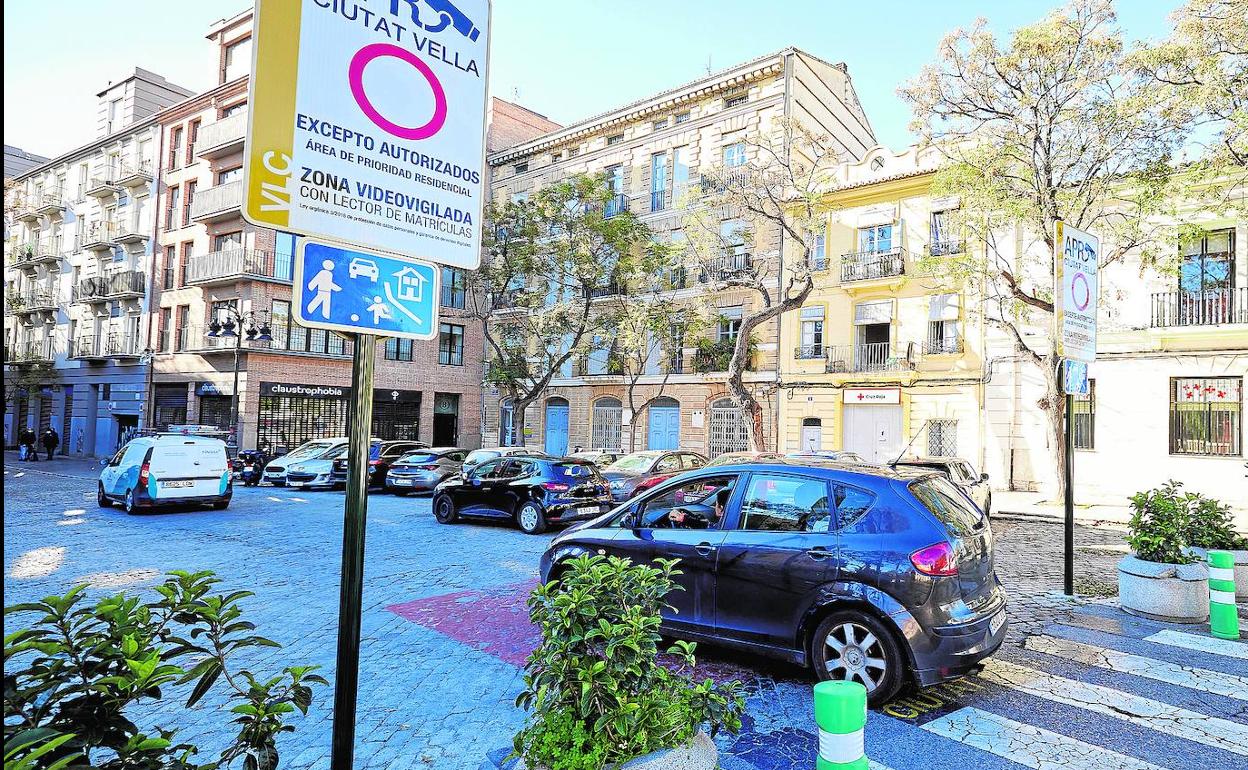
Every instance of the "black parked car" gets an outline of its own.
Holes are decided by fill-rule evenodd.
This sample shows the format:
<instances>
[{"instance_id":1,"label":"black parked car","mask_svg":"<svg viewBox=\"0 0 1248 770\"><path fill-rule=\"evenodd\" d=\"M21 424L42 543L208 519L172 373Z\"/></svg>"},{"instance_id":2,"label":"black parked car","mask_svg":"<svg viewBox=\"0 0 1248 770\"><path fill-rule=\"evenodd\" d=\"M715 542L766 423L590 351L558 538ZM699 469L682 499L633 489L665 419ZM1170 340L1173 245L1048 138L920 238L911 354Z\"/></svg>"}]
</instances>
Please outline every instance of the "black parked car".
<instances>
[{"instance_id":1,"label":"black parked car","mask_svg":"<svg viewBox=\"0 0 1248 770\"><path fill-rule=\"evenodd\" d=\"M950 481L935 473L870 466L854 467L822 460L789 459L712 467L687 472L639 495L634 501L556 537L540 560L541 580L557 579L565 561L576 556L603 552L647 564L659 558L680 559L679 589L666 597L675 609L664 613L664 631L676 636L716 643L811 666L819 678L854 680L866 685L872 705L884 703L909 679L924 687L966 673L1000 646L1006 634L1006 598L994 571L993 536L987 519Z\"/></svg>"},{"instance_id":2,"label":"black parked car","mask_svg":"<svg viewBox=\"0 0 1248 770\"><path fill-rule=\"evenodd\" d=\"M602 469L603 476L609 481L612 498L617 502L623 501L644 490L652 487L672 476L687 470L699 468L707 464L707 458L695 452L679 451L647 450L632 453L624 456Z\"/></svg>"},{"instance_id":3,"label":"black parked car","mask_svg":"<svg viewBox=\"0 0 1248 770\"><path fill-rule=\"evenodd\" d=\"M392 464L401 457L415 450L427 448L427 443L411 440L392 440L386 441L375 439L370 441L369 460L368 487L384 487L387 474ZM348 475L348 454L344 453L333 461L330 480L335 487L345 486Z\"/></svg>"},{"instance_id":4,"label":"black parked car","mask_svg":"<svg viewBox=\"0 0 1248 770\"><path fill-rule=\"evenodd\" d=\"M462 515L513 519L525 533L534 534L542 533L548 525L594 518L610 508L611 500L606 482L591 463L576 460L529 456L513 456L493 459L436 486L432 503L436 520L444 524L455 523Z\"/></svg>"},{"instance_id":5,"label":"black parked car","mask_svg":"<svg viewBox=\"0 0 1248 770\"><path fill-rule=\"evenodd\" d=\"M991 511L991 493L988 483L988 473L977 474L969 461L958 458L942 457L938 458L906 458L895 464L899 467L907 467L941 472L947 478L964 491L987 516Z\"/></svg>"}]
</instances>

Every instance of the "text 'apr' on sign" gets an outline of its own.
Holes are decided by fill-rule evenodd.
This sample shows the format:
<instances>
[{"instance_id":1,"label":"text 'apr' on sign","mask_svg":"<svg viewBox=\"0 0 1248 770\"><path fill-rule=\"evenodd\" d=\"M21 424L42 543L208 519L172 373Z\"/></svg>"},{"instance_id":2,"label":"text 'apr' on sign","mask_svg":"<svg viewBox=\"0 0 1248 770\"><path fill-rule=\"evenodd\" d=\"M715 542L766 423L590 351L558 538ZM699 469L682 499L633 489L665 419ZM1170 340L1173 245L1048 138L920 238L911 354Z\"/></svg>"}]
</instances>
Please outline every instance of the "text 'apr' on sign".
<instances>
[{"instance_id":1,"label":"text 'apr' on sign","mask_svg":"<svg viewBox=\"0 0 1248 770\"><path fill-rule=\"evenodd\" d=\"M1099 238L1058 221L1055 226L1055 319L1057 335L1057 356L1087 362L1094 361L1096 353L1097 313L1099 287L1098 270L1100 253Z\"/></svg>"},{"instance_id":2,"label":"text 'apr' on sign","mask_svg":"<svg viewBox=\"0 0 1248 770\"><path fill-rule=\"evenodd\" d=\"M243 216L253 223L320 239L472 269L478 266L484 189L486 91L490 9L489 0L384 0L380 2L329 2L325 0L258 0L256 14L254 65L250 83L249 125L246 146Z\"/></svg>"},{"instance_id":3,"label":"text 'apr' on sign","mask_svg":"<svg viewBox=\"0 0 1248 770\"><path fill-rule=\"evenodd\" d=\"M294 276L294 305L297 320L304 326L339 331L418 339L434 339L438 333L439 268L432 264L414 260L352 250L302 239L296 254Z\"/></svg>"}]
</instances>

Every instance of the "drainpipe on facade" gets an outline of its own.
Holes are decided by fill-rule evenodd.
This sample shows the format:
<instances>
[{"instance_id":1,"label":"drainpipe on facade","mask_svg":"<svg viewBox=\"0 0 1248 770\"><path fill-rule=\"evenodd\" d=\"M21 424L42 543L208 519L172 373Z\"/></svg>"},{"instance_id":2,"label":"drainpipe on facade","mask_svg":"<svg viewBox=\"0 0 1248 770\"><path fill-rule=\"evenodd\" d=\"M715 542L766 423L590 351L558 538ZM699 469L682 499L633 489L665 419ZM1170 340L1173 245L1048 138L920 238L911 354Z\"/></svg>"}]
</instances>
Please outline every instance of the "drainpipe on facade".
<instances>
[{"instance_id":1,"label":"drainpipe on facade","mask_svg":"<svg viewBox=\"0 0 1248 770\"><path fill-rule=\"evenodd\" d=\"M780 394L783 389L783 360L784 348L783 343L784 313L777 318L776 331L776 373L777 377L773 400L773 436L775 444L774 451L781 452L782 431ZM791 51L784 56L784 91L783 116L786 121L790 118L791 84L793 70L792 63L795 53ZM778 287L784 287L783 275L785 266L784 254L785 244L785 228L781 226L780 231L778 262ZM786 146L785 151L785 163L789 163L791 148Z\"/></svg>"},{"instance_id":2,"label":"drainpipe on facade","mask_svg":"<svg viewBox=\"0 0 1248 770\"><path fill-rule=\"evenodd\" d=\"M158 238L160 218L161 183L163 178L163 146L164 134L163 127L157 118L156 123L158 135L157 152L153 160L153 171L152 194L153 202L151 252L148 271L149 277L146 300L148 351L151 351L147 364L144 421L143 427L150 430L154 424L154 375L155 349L153 342L155 323L159 308L153 306L152 298L157 295L154 289L157 274L157 255L161 250Z\"/></svg>"}]
</instances>

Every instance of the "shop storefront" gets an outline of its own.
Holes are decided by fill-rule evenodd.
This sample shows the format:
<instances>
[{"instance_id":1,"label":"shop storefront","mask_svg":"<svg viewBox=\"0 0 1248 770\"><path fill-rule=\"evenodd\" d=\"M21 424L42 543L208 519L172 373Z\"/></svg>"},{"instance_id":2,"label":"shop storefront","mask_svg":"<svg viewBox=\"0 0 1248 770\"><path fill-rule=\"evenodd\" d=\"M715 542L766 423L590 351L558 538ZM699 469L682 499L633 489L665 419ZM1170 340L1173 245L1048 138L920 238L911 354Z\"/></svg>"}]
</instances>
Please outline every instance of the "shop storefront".
<instances>
[{"instance_id":1,"label":"shop storefront","mask_svg":"<svg viewBox=\"0 0 1248 770\"><path fill-rule=\"evenodd\" d=\"M271 455L283 454L312 439L346 435L351 388L346 386L261 382L257 436L257 447ZM420 425L421 391L396 390L379 390L374 391L373 437L385 439L418 439Z\"/></svg>"}]
</instances>

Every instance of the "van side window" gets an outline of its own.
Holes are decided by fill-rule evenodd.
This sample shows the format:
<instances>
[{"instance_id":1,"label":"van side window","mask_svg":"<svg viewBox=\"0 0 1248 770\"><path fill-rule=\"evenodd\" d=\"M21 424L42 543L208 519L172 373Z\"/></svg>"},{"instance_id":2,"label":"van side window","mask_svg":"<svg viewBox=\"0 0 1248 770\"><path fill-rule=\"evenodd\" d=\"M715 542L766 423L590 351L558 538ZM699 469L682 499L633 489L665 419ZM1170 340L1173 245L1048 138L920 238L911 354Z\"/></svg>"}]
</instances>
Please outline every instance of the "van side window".
<instances>
[{"instance_id":1,"label":"van side window","mask_svg":"<svg viewBox=\"0 0 1248 770\"><path fill-rule=\"evenodd\" d=\"M871 506L874 501L874 496L862 490L834 483L834 498L838 521L838 528L843 528L851 525L861 518Z\"/></svg>"}]
</instances>

